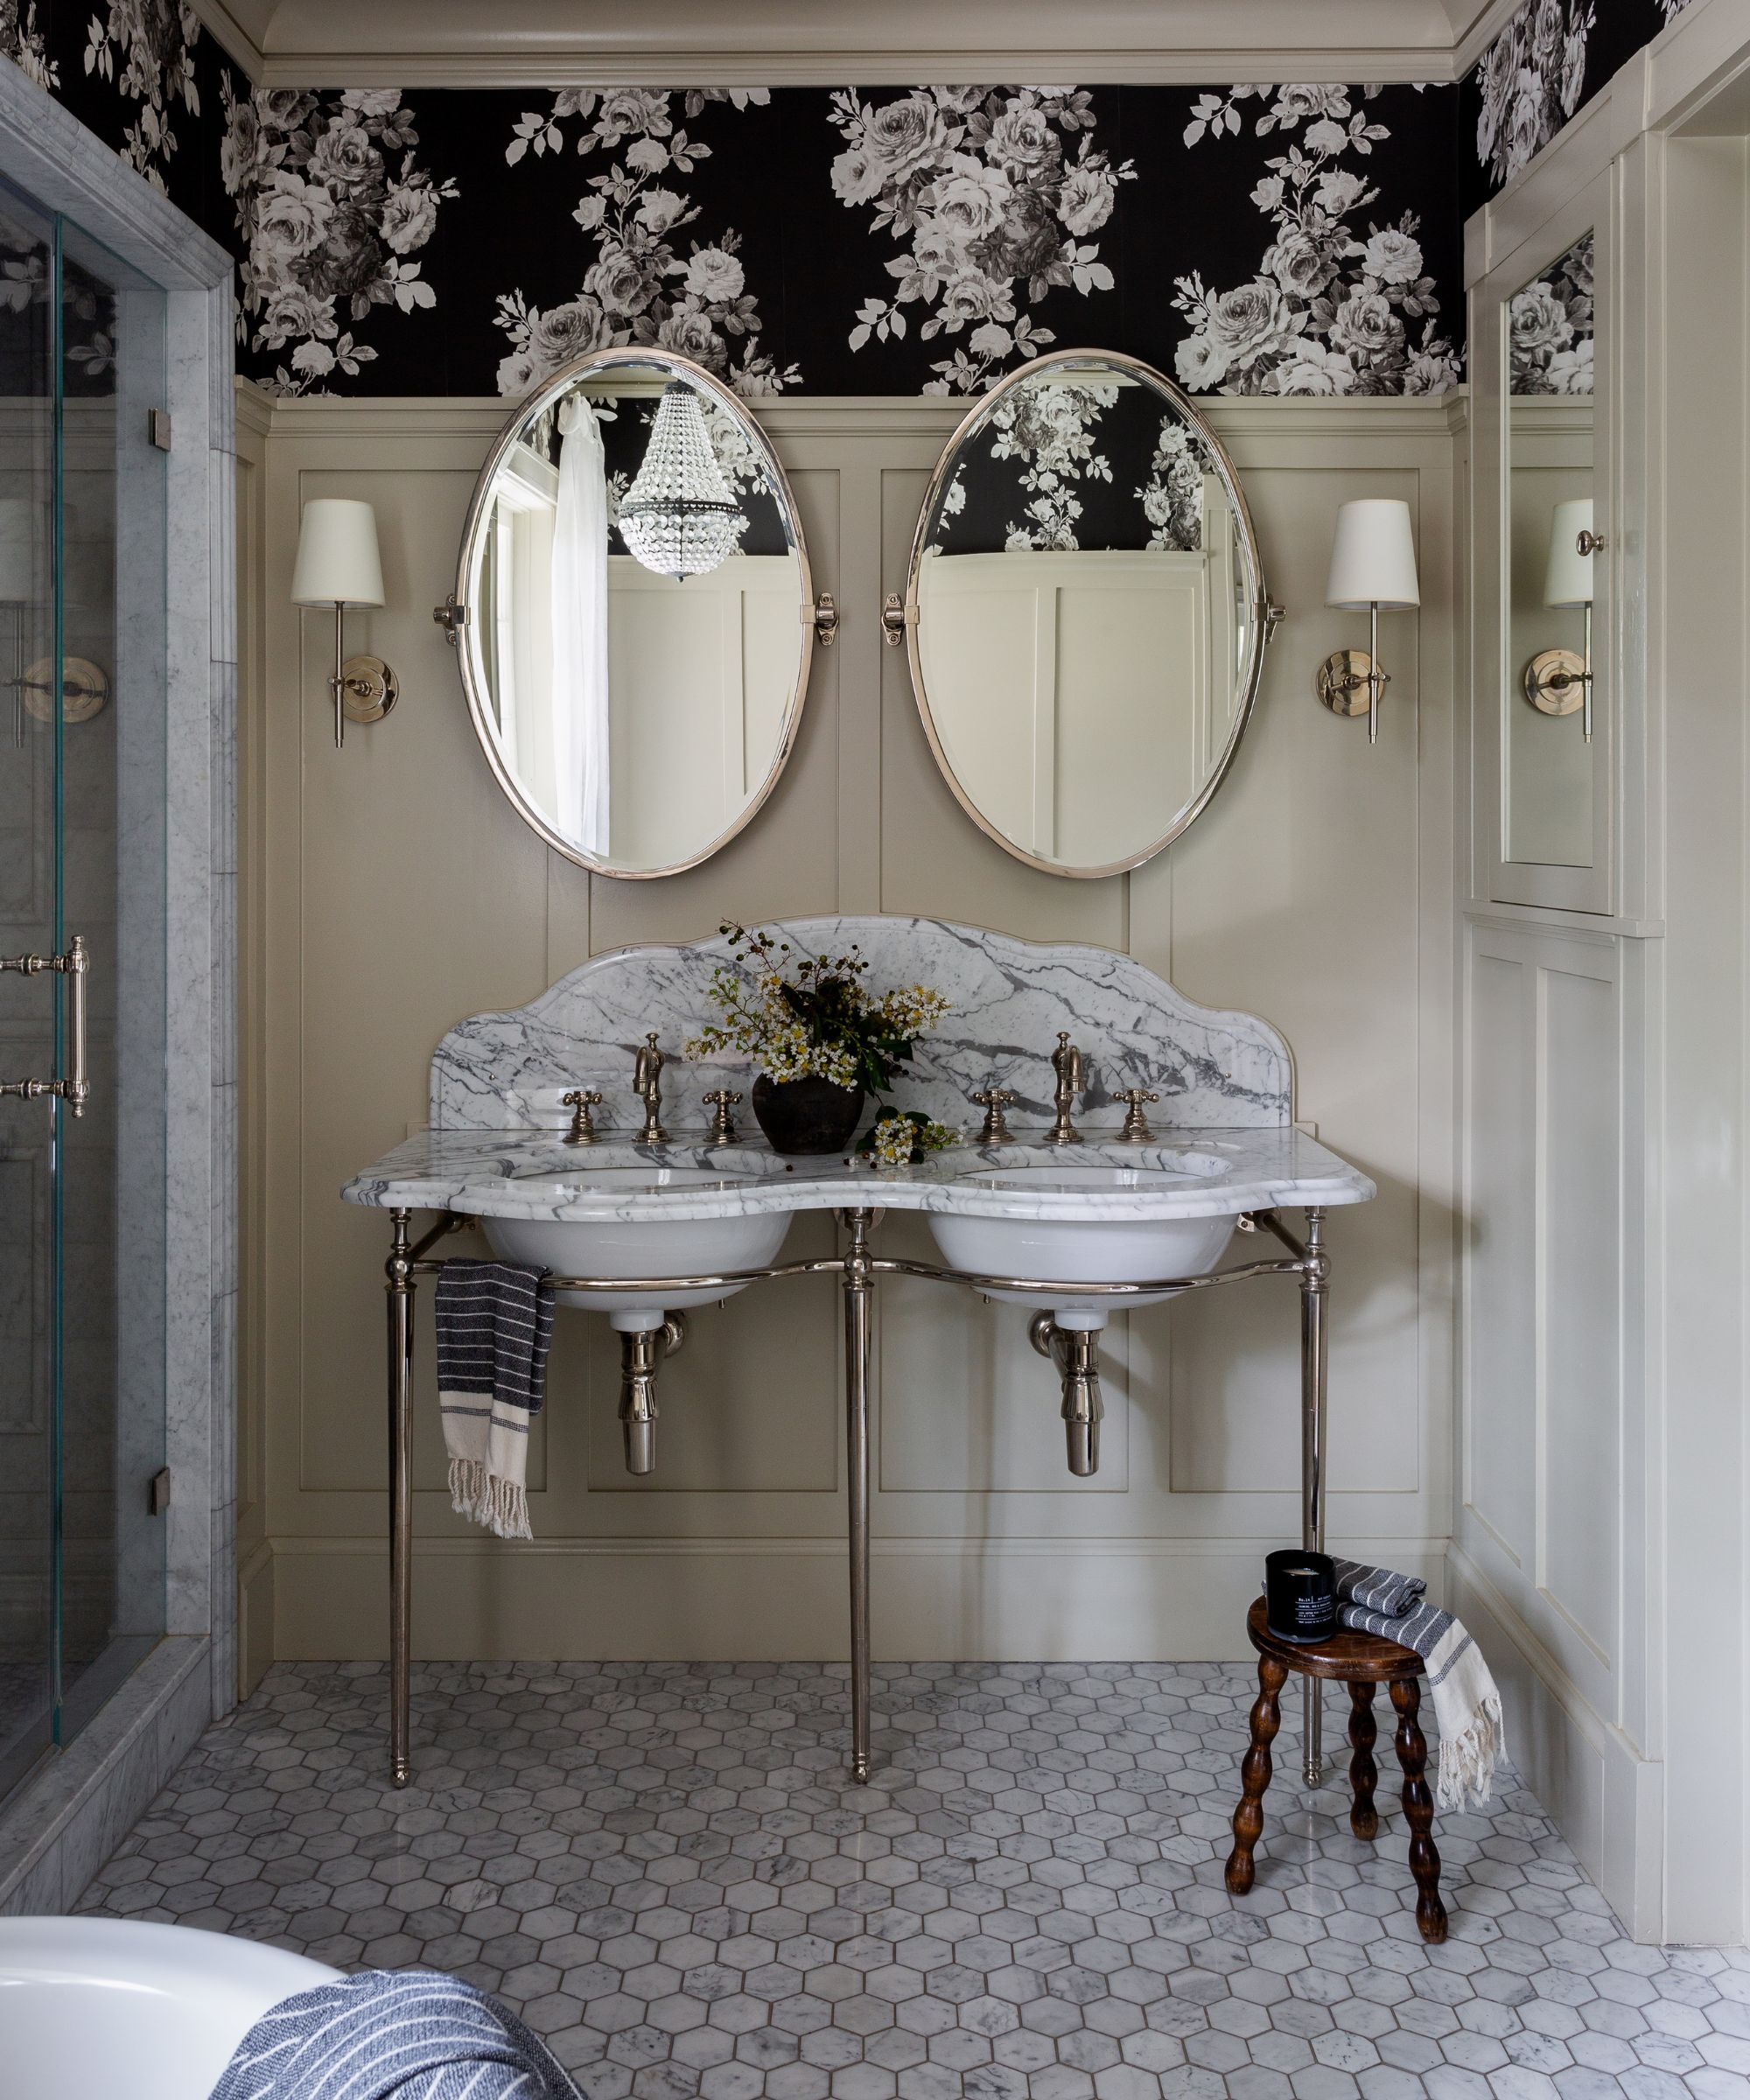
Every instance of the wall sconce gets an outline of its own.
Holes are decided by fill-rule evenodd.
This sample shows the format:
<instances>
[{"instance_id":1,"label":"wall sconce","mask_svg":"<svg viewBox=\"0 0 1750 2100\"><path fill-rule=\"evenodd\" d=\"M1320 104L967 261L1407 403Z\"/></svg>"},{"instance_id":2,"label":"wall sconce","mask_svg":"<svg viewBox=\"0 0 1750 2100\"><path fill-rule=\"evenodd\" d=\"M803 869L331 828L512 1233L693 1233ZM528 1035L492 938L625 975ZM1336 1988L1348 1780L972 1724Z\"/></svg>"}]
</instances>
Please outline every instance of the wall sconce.
<instances>
[{"instance_id":1,"label":"wall sconce","mask_svg":"<svg viewBox=\"0 0 1750 2100\"><path fill-rule=\"evenodd\" d=\"M382 606L385 602L374 509L367 501L326 498L312 500L304 505L291 595L293 605L312 608L332 606L335 616L335 667L329 681L334 708L335 748L343 748L346 720L372 724L391 711L399 695L396 676L384 661L368 654L345 658L342 638L346 606Z\"/></svg>"},{"instance_id":2,"label":"wall sconce","mask_svg":"<svg viewBox=\"0 0 1750 2100\"><path fill-rule=\"evenodd\" d=\"M1540 651L1527 665L1523 678L1524 690L1532 705L1547 715L1564 716L1580 709L1584 739L1589 743L1592 736L1592 556L1605 542L1592 532L1593 504L1590 498L1564 500L1554 506L1543 604L1549 609L1584 609L1584 655L1561 647Z\"/></svg>"},{"instance_id":3,"label":"wall sconce","mask_svg":"<svg viewBox=\"0 0 1750 2100\"><path fill-rule=\"evenodd\" d=\"M1369 744L1377 742L1379 704L1390 676L1378 665L1378 614L1381 610L1416 609L1419 605L1419 589L1409 506L1401 500L1363 498L1339 506L1326 603L1335 608L1369 612L1368 651L1334 651L1320 667L1316 682L1320 699L1334 712L1347 716L1368 713Z\"/></svg>"}]
</instances>

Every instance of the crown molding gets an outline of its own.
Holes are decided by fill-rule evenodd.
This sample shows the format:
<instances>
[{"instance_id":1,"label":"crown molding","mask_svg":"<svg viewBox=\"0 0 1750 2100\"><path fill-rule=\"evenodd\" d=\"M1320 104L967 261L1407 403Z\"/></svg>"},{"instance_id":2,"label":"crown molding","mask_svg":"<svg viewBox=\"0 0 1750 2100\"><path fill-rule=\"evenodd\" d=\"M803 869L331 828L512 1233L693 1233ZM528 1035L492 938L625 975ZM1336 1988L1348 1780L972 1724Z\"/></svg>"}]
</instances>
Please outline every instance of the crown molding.
<instances>
[{"instance_id":1,"label":"crown molding","mask_svg":"<svg viewBox=\"0 0 1750 2100\"><path fill-rule=\"evenodd\" d=\"M886 0L878 19L849 0L765 0L730 11L715 0L671 0L659 13L637 0L504 0L490 13L462 0L382 0L361 9L353 0L192 0L201 23L253 80L270 87L908 87L995 78L1190 86L1292 80L1448 82L1469 68L1516 0L1328 0L1317 10L1294 0L1083 0L1068 41L1063 11L1053 0L966 0L951 10L928 0Z\"/></svg>"},{"instance_id":2,"label":"crown molding","mask_svg":"<svg viewBox=\"0 0 1750 2100\"><path fill-rule=\"evenodd\" d=\"M1464 0L1463 11L1471 18L1461 30L1455 22L1452 78L1462 79L1473 70L1487 50L1517 10L1523 0Z\"/></svg>"},{"instance_id":3,"label":"crown molding","mask_svg":"<svg viewBox=\"0 0 1750 2100\"><path fill-rule=\"evenodd\" d=\"M222 0L190 0L193 14L205 30L253 82L261 82L265 60L262 46Z\"/></svg>"}]
</instances>

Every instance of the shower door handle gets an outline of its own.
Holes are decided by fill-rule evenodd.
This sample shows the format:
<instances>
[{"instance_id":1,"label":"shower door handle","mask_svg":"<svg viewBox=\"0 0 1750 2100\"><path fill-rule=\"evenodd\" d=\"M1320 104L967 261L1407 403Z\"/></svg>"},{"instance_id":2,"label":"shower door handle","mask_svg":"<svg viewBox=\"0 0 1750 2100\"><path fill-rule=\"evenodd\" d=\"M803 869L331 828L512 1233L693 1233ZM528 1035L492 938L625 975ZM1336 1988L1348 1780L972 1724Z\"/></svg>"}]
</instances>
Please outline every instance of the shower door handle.
<instances>
[{"instance_id":1,"label":"shower door handle","mask_svg":"<svg viewBox=\"0 0 1750 2100\"><path fill-rule=\"evenodd\" d=\"M74 1118L82 1116L88 1096L87 983L90 956L81 935L73 935L66 954L47 956L32 954L0 958L0 973L15 970L26 976L53 970L69 978L69 1070L66 1077L45 1081L32 1079L0 1083L0 1096L29 1099L51 1096L66 1100Z\"/></svg>"}]
</instances>

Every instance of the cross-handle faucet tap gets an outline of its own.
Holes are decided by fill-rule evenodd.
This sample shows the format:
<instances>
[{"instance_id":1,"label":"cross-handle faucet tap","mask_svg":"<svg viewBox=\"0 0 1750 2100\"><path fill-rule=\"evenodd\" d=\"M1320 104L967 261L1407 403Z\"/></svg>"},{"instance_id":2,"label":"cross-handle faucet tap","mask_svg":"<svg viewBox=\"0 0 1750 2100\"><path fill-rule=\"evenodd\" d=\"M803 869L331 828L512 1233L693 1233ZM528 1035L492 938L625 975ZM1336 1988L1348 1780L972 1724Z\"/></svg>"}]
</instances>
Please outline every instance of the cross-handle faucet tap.
<instances>
[{"instance_id":1,"label":"cross-handle faucet tap","mask_svg":"<svg viewBox=\"0 0 1750 2100\"><path fill-rule=\"evenodd\" d=\"M1056 1076L1054 1094L1055 1121L1043 1141L1058 1145L1082 1142L1082 1134L1075 1127L1071 1117L1075 1096L1087 1089L1085 1060L1080 1048L1071 1044L1068 1032L1059 1032L1058 1046L1050 1057Z\"/></svg>"},{"instance_id":2,"label":"cross-handle faucet tap","mask_svg":"<svg viewBox=\"0 0 1750 2100\"><path fill-rule=\"evenodd\" d=\"M1127 1103L1127 1111L1120 1135L1120 1143L1143 1144L1153 1142L1154 1134L1146 1118L1144 1106L1156 1102L1160 1099L1158 1092L1140 1088L1122 1090L1116 1097Z\"/></svg>"},{"instance_id":3,"label":"cross-handle faucet tap","mask_svg":"<svg viewBox=\"0 0 1750 2100\"><path fill-rule=\"evenodd\" d=\"M640 1141L646 1144L667 1143L669 1136L661 1123L661 1074L667 1059L658 1046L658 1034L650 1031L635 1055L633 1089L644 1103L645 1114Z\"/></svg>"},{"instance_id":4,"label":"cross-handle faucet tap","mask_svg":"<svg viewBox=\"0 0 1750 2100\"><path fill-rule=\"evenodd\" d=\"M600 1104L603 1097L598 1088L568 1091L563 1097L563 1105L571 1108L574 1111L570 1125L564 1140L566 1144L576 1146L593 1144L599 1142L599 1134L596 1129L592 1112L593 1107Z\"/></svg>"},{"instance_id":5,"label":"cross-handle faucet tap","mask_svg":"<svg viewBox=\"0 0 1750 2100\"><path fill-rule=\"evenodd\" d=\"M732 1111L745 1098L740 1091L721 1088L705 1092L702 1098L705 1106L714 1110L710 1130L710 1143L720 1145L734 1143L737 1134Z\"/></svg>"},{"instance_id":6,"label":"cross-handle faucet tap","mask_svg":"<svg viewBox=\"0 0 1750 2100\"><path fill-rule=\"evenodd\" d=\"M972 1102L986 1110L977 1142L982 1145L1005 1144L1012 1142L1012 1136L1006 1121L1006 1109L1017 1102L1019 1097L1015 1091L998 1087L994 1082L989 1088L973 1093L970 1096Z\"/></svg>"}]
</instances>

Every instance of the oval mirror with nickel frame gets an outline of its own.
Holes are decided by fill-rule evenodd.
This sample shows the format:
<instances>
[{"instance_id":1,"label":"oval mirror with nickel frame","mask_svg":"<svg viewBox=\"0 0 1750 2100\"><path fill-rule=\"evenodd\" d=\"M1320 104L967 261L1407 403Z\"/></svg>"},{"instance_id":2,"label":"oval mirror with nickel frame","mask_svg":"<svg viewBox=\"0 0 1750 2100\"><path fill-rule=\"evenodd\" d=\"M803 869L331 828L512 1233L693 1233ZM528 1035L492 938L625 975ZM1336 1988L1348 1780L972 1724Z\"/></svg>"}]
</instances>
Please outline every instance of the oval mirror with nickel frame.
<instances>
[{"instance_id":1,"label":"oval mirror with nickel frame","mask_svg":"<svg viewBox=\"0 0 1750 2100\"><path fill-rule=\"evenodd\" d=\"M773 791L795 742L816 638L830 646L837 621L830 597L816 603L800 519L788 478L768 438L738 396L699 365L651 346L594 350L565 364L516 407L486 456L466 515L453 594L433 615L456 647L472 723L495 777L521 817L554 850L592 872L636 880L677 873L712 857L747 825Z\"/></svg>"},{"instance_id":2,"label":"oval mirror with nickel frame","mask_svg":"<svg viewBox=\"0 0 1750 2100\"><path fill-rule=\"evenodd\" d=\"M934 758L956 800L980 829L1017 858L1046 872L1092 880L1138 868L1174 842L1206 808L1228 771L1250 715L1276 609L1268 601L1254 529L1236 468L1214 433L1180 388L1151 366L1121 354L1079 348L1038 359L1005 375L966 416L943 448L921 507L908 569L902 618L915 697Z\"/></svg>"}]
</instances>

